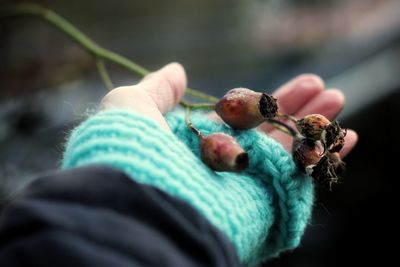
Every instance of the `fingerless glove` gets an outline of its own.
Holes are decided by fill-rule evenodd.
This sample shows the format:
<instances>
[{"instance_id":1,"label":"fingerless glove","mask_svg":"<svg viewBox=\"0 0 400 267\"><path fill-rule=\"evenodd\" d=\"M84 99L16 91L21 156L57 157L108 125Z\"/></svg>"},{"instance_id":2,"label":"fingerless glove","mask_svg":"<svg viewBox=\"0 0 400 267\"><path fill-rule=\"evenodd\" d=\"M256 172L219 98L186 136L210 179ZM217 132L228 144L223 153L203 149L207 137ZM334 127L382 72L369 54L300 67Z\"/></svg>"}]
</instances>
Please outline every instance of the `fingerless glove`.
<instances>
[{"instance_id":1,"label":"fingerless glove","mask_svg":"<svg viewBox=\"0 0 400 267\"><path fill-rule=\"evenodd\" d=\"M134 112L123 110L102 111L89 118L74 130L68 139L62 165L63 169L92 164L102 164L109 165L124 171L133 179L139 182L154 186L176 197L183 199L208 219L211 223L228 237L235 247L242 264L249 266L254 266L269 258L277 255L282 251L295 248L298 244L310 217L313 200L313 185L311 179L298 171L289 153L276 141L257 130L235 131L223 124L212 121L201 113L192 113L190 121L205 135L217 132L223 132L234 136L249 155L249 168L243 173L213 172L200 159L199 138L186 127L184 113L178 110L170 113L165 117L173 133L162 128L152 120Z\"/></svg>"}]
</instances>

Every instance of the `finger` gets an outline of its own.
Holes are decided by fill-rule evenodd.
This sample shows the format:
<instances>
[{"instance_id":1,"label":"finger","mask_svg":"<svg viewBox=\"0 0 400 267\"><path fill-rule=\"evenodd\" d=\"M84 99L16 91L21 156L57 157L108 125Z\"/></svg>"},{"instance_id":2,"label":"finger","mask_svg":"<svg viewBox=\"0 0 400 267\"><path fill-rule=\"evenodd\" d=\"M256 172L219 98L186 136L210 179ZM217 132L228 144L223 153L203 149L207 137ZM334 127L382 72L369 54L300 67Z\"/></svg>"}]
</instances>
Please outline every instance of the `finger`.
<instances>
[{"instance_id":1,"label":"finger","mask_svg":"<svg viewBox=\"0 0 400 267\"><path fill-rule=\"evenodd\" d=\"M329 89L324 92L313 99L302 108L295 114L295 117L301 118L309 114L316 114L314 113L322 114L330 120L334 119L342 109L344 105L345 101L345 96L340 90L336 89Z\"/></svg>"},{"instance_id":2,"label":"finger","mask_svg":"<svg viewBox=\"0 0 400 267\"><path fill-rule=\"evenodd\" d=\"M173 108L178 104L184 93L187 84L186 75L184 69L180 64L176 63L170 63L158 71L150 74L145 77L137 86L141 89L148 93L148 94L154 101L158 108L161 113L165 113Z\"/></svg>"},{"instance_id":3,"label":"finger","mask_svg":"<svg viewBox=\"0 0 400 267\"><path fill-rule=\"evenodd\" d=\"M278 111L281 113L291 115L295 115L300 109L317 96L324 90L324 82L319 76L311 74L305 74L298 76L282 86L273 94L276 99L277 97ZM259 129L264 132L271 132L274 128L269 125L265 123L260 125Z\"/></svg>"},{"instance_id":4,"label":"finger","mask_svg":"<svg viewBox=\"0 0 400 267\"><path fill-rule=\"evenodd\" d=\"M158 71L148 75L138 84L131 86L124 86L116 88L109 92L102 100L100 106L101 109L125 109L134 111L154 120L160 124L163 128L168 129L169 128L162 114L163 113L173 108L179 101L184 93L186 86L186 77L185 72L182 66L176 63L171 63Z\"/></svg>"},{"instance_id":5,"label":"finger","mask_svg":"<svg viewBox=\"0 0 400 267\"><path fill-rule=\"evenodd\" d=\"M343 158L350 153L353 148L354 148L358 141L358 135L355 131L351 130L348 130L345 139L345 144L343 148L340 152L340 157Z\"/></svg>"},{"instance_id":6,"label":"finger","mask_svg":"<svg viewBox=\"0 0 400 267\"><path fill-rule=\"evenodd\" d=\"M325 116L331 120L335 118L338 113L342 110L345 100L345 98L342 92L338 90L334 89L330 89L323 92L314 98L310 101L295 114L295 117L300 118L305 116L305 115L317 113ZM269 135L279 142L289 151L291 151L292 143L292 137L278 130L274 130L269 133ZM289 124L293 127L295 125Z\"/></svg>"},{"instance_id":7,"label":"finger","mask_svg":"<svg viewBox=\"0 0 400 267\"><path fill-rule=\"evenodd\" d=\"M284 113L290 115L294 115L308 102L323 91L324 87L324 83L322 79L318 76L313 74L305 74L298 76L282 86L273 94L275 98L277 98L278 109L280 113Z\"/></svg>"}]
</instances>

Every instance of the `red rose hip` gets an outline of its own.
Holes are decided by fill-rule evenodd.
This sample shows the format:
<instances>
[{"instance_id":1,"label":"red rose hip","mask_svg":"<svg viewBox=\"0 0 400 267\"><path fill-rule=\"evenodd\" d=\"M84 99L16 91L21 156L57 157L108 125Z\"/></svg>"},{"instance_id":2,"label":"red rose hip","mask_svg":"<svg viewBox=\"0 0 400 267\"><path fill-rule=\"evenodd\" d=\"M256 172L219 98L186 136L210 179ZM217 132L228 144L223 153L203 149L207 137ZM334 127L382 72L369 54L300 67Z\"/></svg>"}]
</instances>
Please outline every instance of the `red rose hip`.
<instances>
[{"instance_id":1,"label":"red rose hip","mask_svg":"<svg viewBox=\"0 0 400 267\"><path fill-rule=\"evenodd\" d=\"M215 111L225 123L235 129L250 129L257 126L266 120L275 117L277 112L277 106L276 99L267 94L253 91L245 88L236 88L227 92L227 93L215 106Z\"/></svg>"},{"instance_id":2,"label":"red rose hip","mask_svg":"<svg viewBox=\"0 0 400 267\"><path fill-rule=\"evenodd\" d=\"M239 172L244 170L248 167L249 161L248 155L239 144L233 137L223 133L215 133L209 135L206 137L201 137L201 157L202 161L206 164L212 169L216 171L222 171Z\"/></svg>"}]
</instances>

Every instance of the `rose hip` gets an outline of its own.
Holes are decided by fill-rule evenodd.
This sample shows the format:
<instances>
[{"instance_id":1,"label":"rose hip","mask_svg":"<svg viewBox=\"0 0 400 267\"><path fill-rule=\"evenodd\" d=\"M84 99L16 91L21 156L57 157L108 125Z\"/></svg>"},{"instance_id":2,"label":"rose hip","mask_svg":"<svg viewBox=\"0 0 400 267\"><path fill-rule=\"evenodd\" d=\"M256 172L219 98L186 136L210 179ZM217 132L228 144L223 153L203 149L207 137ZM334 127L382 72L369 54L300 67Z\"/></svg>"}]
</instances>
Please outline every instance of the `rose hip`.
<instances>
[{"instance_id":1,"label":"rose hip","mask_svg":"<svg viewBox=\"0 0 400 267\"><path fill-rule=\"evenodd\" d=\"M206 164L212 169L218 171L228 171L239 172L244 170L248 167L249 161L248 155L243 149L240 145L233 137L223 133L216 133L208 135L207 137L201 137L201 158L205 164Z\"/></svg>"},{"instance_id":2,"label":"rose hip","mask_svg":"<svg viewBox=\"0 0 400 267\"><path fill-rule=\"evenodd\" d=\"M267 94L253 91L245 88L237 88L229 91L215 106L215 110L225 123L235 129L250 129L257 126L266 120L275 117L277 112L277 106L276 99Z\"/></svg>"},{"instance_id":3,"label":"rose hip","mask_svg":"<svg viewBox=\"0 0 400 267\"><path fill-rule=\"evenodd\" d=\"M293 158L299 169L309 174L311 174L313 167L318 164L323 154L324 150L323 145L319 142L315 142L311 140L304 137L298 137L294 138L292 152Z\"/></svg>"},{"instance_id":4,"label":"rose hip","mask_svg":"<svg viewBox=\"0 0 400 267\"><path fill-rule=\"evenodd\" d=\"M326 129L325 131L325 135L324 142L325 142L328 149L330 153L339 152L340 152L343 147L345 144L345 139L344 139L347 133L347 131L342 129L337 121L333 121Z\"/></svg>"},{"instance_id":5,"label":"rose hip","mask_svg":"<svg viewBox=\"0 0 400 267\"><path fill-rule=\"evenodd\" d=\"M326 128L330 125L330 121L324 116L320 114L310 114L312 115L308 115L301 119L296 122L296 126L300 133L305 136L305 137L315 141L320 140L322 139L322 135Z\"/></svg>"}]
</instances>

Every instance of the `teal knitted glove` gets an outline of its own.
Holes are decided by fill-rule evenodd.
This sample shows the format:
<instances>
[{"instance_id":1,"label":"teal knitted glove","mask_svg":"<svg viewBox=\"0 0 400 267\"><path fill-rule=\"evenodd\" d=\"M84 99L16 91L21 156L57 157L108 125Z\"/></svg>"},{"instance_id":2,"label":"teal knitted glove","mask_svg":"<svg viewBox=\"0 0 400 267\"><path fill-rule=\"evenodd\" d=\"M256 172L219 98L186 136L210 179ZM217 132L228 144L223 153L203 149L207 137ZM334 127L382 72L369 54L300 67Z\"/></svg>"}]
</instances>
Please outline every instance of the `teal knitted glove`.
<instances>
[{"instance_id":1,"label":"teal knitted glove","mask_svg":"<svg viewBox=\"0 0 400 267\"><path fill-rule=\"evenodd\" d=\"M193 113L191 119L195 126L204 134L223 132L233 135L249 154L250 164L248 170L242 173L213 172L199 160L199 138L188 130L185 124L183 112L176 111L168 114L167 121L173 133L166 131L153 121L133 112L121 110L112 110L99 113L87 120L74 130L68 141L63 162L63 169L92 164L106 164L122 170L137 181L157 187L188 202L228 237L236 248L241 262L248 266L253 266L285 250L296 248L309 219L313 201L313 186L310 178L298 172L291 157L278 142L255 130L243 131L235 131L224 125L210 121L205 115Z\"/></svg>"}]
</instances>

